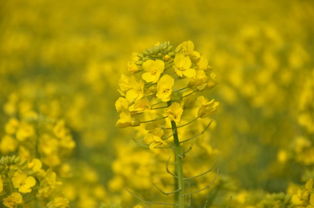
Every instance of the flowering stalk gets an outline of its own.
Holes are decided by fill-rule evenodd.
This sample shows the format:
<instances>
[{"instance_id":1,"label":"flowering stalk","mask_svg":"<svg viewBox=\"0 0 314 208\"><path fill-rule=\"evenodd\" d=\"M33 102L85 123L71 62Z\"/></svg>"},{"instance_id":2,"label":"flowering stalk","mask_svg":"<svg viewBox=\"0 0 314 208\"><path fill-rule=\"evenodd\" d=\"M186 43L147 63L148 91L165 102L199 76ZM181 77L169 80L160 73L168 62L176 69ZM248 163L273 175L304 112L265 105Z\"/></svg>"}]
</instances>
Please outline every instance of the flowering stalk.
<instances>
[{"instance_id":1,"label":"flowering stalk","mask_svg":"<svg viewBox=\"0 0 314 208\"><path fill-rule=\"evenodd\" d=\"M174 142L174 146L175 166L175 190L178 190L175 195L175 200L176 202L175 207L182 208L184 208L184 183L183 164L183 151L179 141L176 123L172 119L171 123L173 135Z\"/></svg>"},{"instance_id":2,"label":"flowering stalk","mask_svg":"<svg viewBox=\"0 0 314 208\"><path fill-rule=\"evenodd\" d=\"M133 59L128 65L129 74L122 76L119 83L119 90L121 97L115 102L116 110L121 114L117 123L117 127L136 127L138 134L147 145L147 147L162 158L165 156L161 150L168 147L172 147L174 156L174 173L171 173L167 166L167 171L174 179L174 191L169 193L174 195L174 208L182 208L186 207L185 196L192 192L187 191L185 187L186 178L184 176L183 160L185 155L184 146L189 139L179 140L179 136L186 138L195 138L200 129L206 129L211 122L211 115L216 109L219 103L214 100L210 100L199 94L215 85L214 75L209 66L207 59L194 49L194 44L190 41L185 41L175 48L168 42L158 44L151 48L141 53L134 55Z\"/></svg>"}]
</instances>

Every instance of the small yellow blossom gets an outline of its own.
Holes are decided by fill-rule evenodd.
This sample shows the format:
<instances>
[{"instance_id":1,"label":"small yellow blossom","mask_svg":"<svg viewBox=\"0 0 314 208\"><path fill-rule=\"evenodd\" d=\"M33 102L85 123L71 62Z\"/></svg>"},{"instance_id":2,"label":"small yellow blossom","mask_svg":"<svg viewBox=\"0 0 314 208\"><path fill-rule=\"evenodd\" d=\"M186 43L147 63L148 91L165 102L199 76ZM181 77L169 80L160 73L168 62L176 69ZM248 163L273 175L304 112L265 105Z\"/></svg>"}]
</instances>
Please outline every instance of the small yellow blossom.
<instances>
[{"instance_id":1,"label":"small yellow blossom","mask_svg":"<svg viewBox=\"0 0 314 208\"><path fill-rule=\"evenodd\" d=\"M68 208L69 206L69 200L63 197L57 197L55 198L47 204L47 208Z\"/></svg>"},{"instance_id":2,"label":"small yellow blossom","mask_svg":"<svg viewBox=\"0 0 314 208\"><path fill-rule=\"evenodd\" d=\"M137 53L133 53L132 56L132 61L128 62L128 71L133 73L139 71L141 68L137 66L136 62L138 61L138 55Z\"/></svg>"},{"instance_id":3,"label":"small yellow blossom","mask_svg":"<svg viewBox=\"0 0 314 208\"><path fill-rule=\"evenodd\" d=\"M201 95L198 99L200 106L198 110L198 117L203 118L210 115L212 113L216 111L219 104L218 102L213 99L209 101L205 98L202 96Z\"/></svg>"},{"instance_id":4,"label":"small yellow blossom","mask_svg":"<svg viewBox=\"0 0 314 208\"><path fill-rule=\"evenodd\" d=\"M53 171L49 170L45 173L43 181L42 179L40 185L38 192L38 196L41 197L45 197L45 198L49 196L55 189L55 188L61 184L62 183L57 180L57 174Z\"/></svg>"},{"instance_id":5,"label":"small yellow blossom","mask_svg":"<svg viewBox=\"0 0 314 208\"><path fill-rule=\"evenodd\" d=\"M124 183L122 178L118 176L116 176L111 180L110 181L108 185L110 190L115 191L121 190L122 186L123 188L123 183Z\"/></svg>"},{"instance_id":6,"label":"small yellow blossom","mask_svg":"<svg viewBox=\"0 0 314 208\"><path fill-rule=\"evenodd\" d=\"M12 136L6 135L5 136L1 138L0 143L0 152L6 154L4 153L14 152L16 150L18 143Z\"/></svg>"},{"instance_id":7,"label":"small yellow blossom","mask_svg":"<svg viewBox=\"0 0 314 208\"><path fill-rule=\"evenodd\" d=\"M140 81L141 82L135 82L128 91L127 91L125 96L126 98L129 102L133 102L138 99L142 98L144 94L144 83Z\"/></svg>"},{"instance_id":8,"label":"small yellow blossom","mask_svg":"<svg viewBox=\"0 0 314 208\"><path fill-rule=\"evenodd\" d=\"M23 203L23 198L21 194L17 192L13 192L12 194L7 197L3 199L3 205L4 205L8 208L14 208L18 205Z\"/></svg>"},{"instance_id":9,"label":"small yellow blossom","mask_svg":"<svg viewBox=\"0 0 314 208\"><path fill-rule=\"evenodd\" d=\"M132 76L122 75L119 82L119 90L120 94L124 96L129 102L133 102L138 99L142 98L144 94L144 83L145 82L136 80L135 77Z\"/></svg>"},{"instance_id":10,"label":"small yellow blossom","mask_svg":"<svg viewBox=\"0 0 314 208\"><path fill-rule=\"evenodd\" d=\"M145 143L149 144L156 143L161 144L165 144L165 140L164 142L161 137L164 135L164 131L160 128L155 128L157 129L154 129L150 131L146 134L145 133L144 139Z\"/></svg>"},{"instance_id":11,"label":"small yellow blossom","mask_svg":"<svg viewBox=\"0 0 314 208\"><path fill-rule=\"evenodd\" d=\"M139 67L133 62L128 62L128 67L127 67L130 72L135 72L139 71Z\"/></svg>"},{"instance_id":12,"label":"small yellow blossom","mask_svg":"<svg viewBox=\"0 0 314 208\"><path fill-rule=\"evenodd\" d=\"M20 171L16 171L13 176L12 179L13 186L19 190L19 192L24 193L28 193L32 191L32 189L31 188L36 185L36 181L34 177L30 176L28 176Z\"/></svg>"},{"instance_id":13,"label":"small yellow blossom","mask_svg":"<svg viewBox=\"0 0 314 208\"><path fill-rule=\"evenodd\" d=\"M116 123L116 126L122 128L123 128L131 126L138 126L139 124L139 122L134 119L129 112L121 112L120 115L119 119Z\"/></svg>"},{"instance_id":14,"label":"small yellow blossom","mask_svg":"<svg viewBox=\"0 0 314 208\"><path fill-rule=\"evenodd\" d=\"M53 131L56 137L57 136L59 138L63 138L67 136L68 135L68 131L66 127L65 126L65 121L63 120L59 120L53 128Z\"/></svg>"},{"instance_id":15,"label":"small yellow blossom","mask_svg":"<svg viewBox=\"0 0 314 208\"><path fill-rule=\"evenodd\" d=\"M189 57L183 54L180 53L176 55L174 61L175 67L175 71L178 76L181 77L185 76L186 77L190 78L194 76L195 76L195 69L191 69L192 63Z\"/></svg>"},{"instance_id":16,"label":"small yellow blossom","mask_svg":"<svg viewBox=\"0 0 314 208\"><path fill-rule=\"evenodd\" d=\"M171 99L171 95L173 90L174 80L170 75L164 74L158 82L157 85L157 92L156 96L164 102L166 102L170 100Z\"/></svg>"},{"instance_id":17,"label":"small yellow blossom","mask_svg":"<svg viewBox=\"0 0 314 208\"><path fill-rule=\"evenodd\" d=\"M208 60L204 57L202 57L204 56L200 57L199 62L198 60L197 64L199 70L204 70L208 69Z\"/></svg>"},{"instance_id":18,"label":"small yellow blossom","mask_svg":"<svg viewBox=\"0 0 314 208\"><path fill-rule=\"evenodd\" d=\"M197 70L195 76L191 78L191 80L189 84L189 86L193 88L194 90L195 88L200 91L205 89L208 85L208 78L206 74L203 70Z\"/></svg>"},{"instance_id":19,"label":"small yellow blossom","mask_svg":"<svg viewBox=\"0 0 314 208\"><path fill-rule=\"evenodd\" d=\"M16 137L19 141L23 141L28 138L32 137L34 135L35 131L32 125L25 123L21 123L16 133Z\"/></svg>"},{"instance_id":20,"label":"small yellow blossom","mask_svg":"<svg viewBox=\"0 0 314 208\"><path fill-rule=\"evenodd\" d=\"M30 163L29 161L28 166L31 170L32 168L32 171L36 172L40 172L41 170L42 164L40 160L36 158L34 158Z\"/></svg>"},{"instance_id":21,"label":"small yellow blossom","mask_svg":"<svg viewBox=\"0 0 314 208\"><path fill-rule=\"evenodd\" d=\"M183 111L182 105L179 103L175 102L173 103L167 108L166 113L166 117L167 115L169 119L175 121L177 123L179 123L180 122Z\"/></svg>"},{"instance_id":22,"label":"small yellow blossom","mask_svg":"<svg viewBox=\"0 0 314 208\"><path fill-rule=\"evenodd\" d=\"M193 42L189 40L188 41L184 41L184 42L177 46L176 51L176 52L185 53L183 54L188 55L195 60L196 60L200 58L200 54L199 52L194 50L195 47Z\"/></svg>"},{"instance_id":23,"label":"small yellow blossom","mask_svg":"<svg viewBox=\"0 0 314 208\"><path fill-rule=\"evenodd\" d=\"M277 155L277 160L281 163L285 163L288 159L288 155L286 151L284 150L280 150Z\"/></svg>"},{"instance_id":24,"label":"small yellow blossom","mask_svg":"<svg viewBox=\"0 0 314 208\"><path fill-rule=\"evenodd\" d=\"M17 133L16 132L17 130L19 125L19 121L15 118L11 118L7 124L5 125L5 129L6 133L11 134Z\"/></svg>"},{"instance_id":25,"label":"small yellow blossom","mask_svg":"<svg viewBox=\"0 0 314 208\"><path fill-rule=\"evenodd\" d=\"M115 105L116 109L118 113L119 113L123 111L127 111L129 106L129 103L127 99L122 97L120 97L116 100Z\"/></svg>"},{"instance_id":26,"label":"small yellow blossom","mask_svg":"<svg viewBox=\"0 0 314 208\"><path fill-rule=\"evenodd\" d=\"M142 75L143 80L147 81L145 82L149 82L156 83L159 79L160 75L163 73L165 66L164 62L160 60L148 60L143 63L143 68L145 72Z\"/></svg>"},{"instance_id":27,"label":"small yellow blossom","mask_svg":"<svg viewBox=\"0 0 314 208\"><path fill-rule=\"evenodd\" d=\"M147 98L142 98L134 102L134 104L129 107L129 111L133 113L139 113L144 112L144 111L149 109L150 108L150 104Z\"/></svg>"}]
</instances>

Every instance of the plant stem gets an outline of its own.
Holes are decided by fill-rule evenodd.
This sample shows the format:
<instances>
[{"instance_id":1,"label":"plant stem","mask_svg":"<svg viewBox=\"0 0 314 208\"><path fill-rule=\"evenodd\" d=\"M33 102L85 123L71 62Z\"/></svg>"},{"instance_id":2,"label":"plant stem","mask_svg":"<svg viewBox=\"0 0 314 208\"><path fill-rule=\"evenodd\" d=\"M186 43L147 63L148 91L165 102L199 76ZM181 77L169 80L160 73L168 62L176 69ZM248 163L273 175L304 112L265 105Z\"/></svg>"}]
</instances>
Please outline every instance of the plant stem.
<instances>
[{"instance_id":1,"label":"plant stem","mask_svg":"<svg viewBox=\"0 0 314 208\"><path fill-rule=\"evenodd\" d=\"M174 175L175 183L175 190L178 190L175 195L175 204L174 208L184 208L185 204L184 197L184 184L183 165L183 150L180 144L178 136L177 127L175 121L171 121L171 124L174 141L174 145L175 165L175 177Z\"/></svg>"}]
</instances>

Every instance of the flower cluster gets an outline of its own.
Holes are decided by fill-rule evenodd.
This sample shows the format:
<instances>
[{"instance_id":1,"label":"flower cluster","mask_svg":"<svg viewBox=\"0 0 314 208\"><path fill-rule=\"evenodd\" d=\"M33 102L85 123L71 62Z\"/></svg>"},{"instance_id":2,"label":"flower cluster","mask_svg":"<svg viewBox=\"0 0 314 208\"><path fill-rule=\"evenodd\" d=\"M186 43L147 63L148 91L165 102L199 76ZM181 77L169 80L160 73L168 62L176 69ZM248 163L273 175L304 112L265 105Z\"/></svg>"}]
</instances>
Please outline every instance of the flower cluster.
<instances>
[{"instance_id":1,"label":"flower cluster","mask_svg":"<svg viewBox=\"0 0 314 208\"><path fill-rule=\"evenodd\" d=\"M171 121L175 121L177 125L183 127L193 123L198 120L206 126L206 121L217 108L218 102L213 99L209 100L205 97L206 93L206 89L212 88L215 84L214 80L215 76L210 67L206 58L201 56L199 52L195 50L193 42L189 41L185 41L175 48L168 42L160 43L149 49L141 53L134 55L133 59L128 65L129 74L122 76L119 83L119 90L121 97L115 102L116 110L121 114L116 126L121 127L140 126L143 135L145 135L144 142L152 149L166 145L171 139L169 132L171 135Z\"/></svg>"},{"instance_id":2,"label":"flower cluster","mask_svg":"<svg viewBox=\"0 0 314 208\"><path fill-rule=\"evenodd\" d=\"M19 94L15 93L10 95L8 101L4 106L4 110L8 119L5 125L4 131L5 133L0 140L0 151L2 156L0 159L0 172L1 202L5 207L12 208L22 205L35 206L35 204L46 206L50 208L64 208L69 207L69 201L60 194L61 182L60 178L61 171L65 163L61 163L61 158L63 159L70 154L75 145L71 135L63 120L57 120L44 113L48 106L44 102L40 106L40 111L36 110L38 106L34 106L32 99L22 99Z\"/></svg>"}]
</instances>

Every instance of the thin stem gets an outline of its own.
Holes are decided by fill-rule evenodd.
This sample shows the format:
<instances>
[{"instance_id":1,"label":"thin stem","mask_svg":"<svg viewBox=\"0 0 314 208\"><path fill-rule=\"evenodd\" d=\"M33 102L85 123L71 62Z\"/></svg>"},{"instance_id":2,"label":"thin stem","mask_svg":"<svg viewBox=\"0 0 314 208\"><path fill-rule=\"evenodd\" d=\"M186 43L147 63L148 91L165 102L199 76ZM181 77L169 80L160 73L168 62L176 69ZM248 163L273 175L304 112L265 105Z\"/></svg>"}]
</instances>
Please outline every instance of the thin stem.
<instances>
[{"instance_id":1,"label":"thin stem","mask_svg":"<svg viewBox=\"0 0 314 208\"><path fill-rule=\"evenodd\" d=\"M178 136L177 127L175 121L172 120L171 123L172 130L174 141L174 145L175 165L175 173L176 177L174 177L175 183L175 190L180 190L175 193L175 204L174 208L183 208L185 207L184 184L183 165L183 159L182 154L183 156L183 150L180 144ZM169 106L172 103L168 103Z\"/></svg>"}]
</instances>

